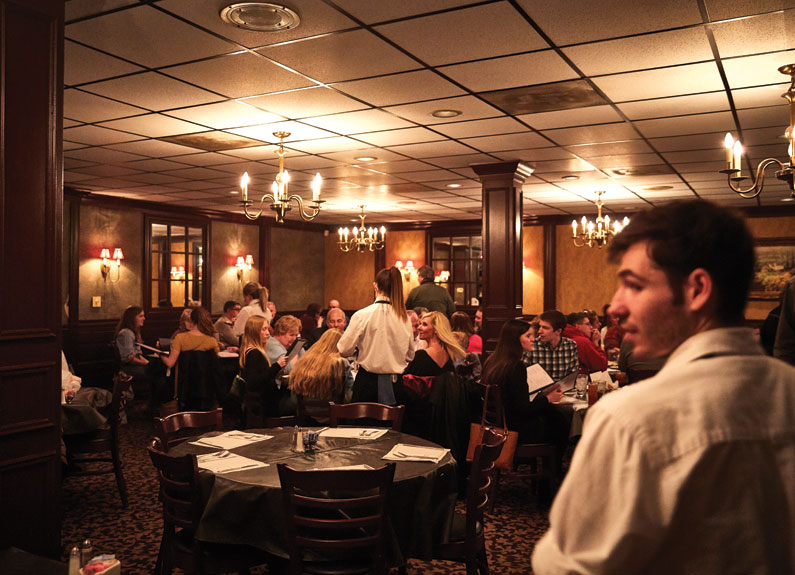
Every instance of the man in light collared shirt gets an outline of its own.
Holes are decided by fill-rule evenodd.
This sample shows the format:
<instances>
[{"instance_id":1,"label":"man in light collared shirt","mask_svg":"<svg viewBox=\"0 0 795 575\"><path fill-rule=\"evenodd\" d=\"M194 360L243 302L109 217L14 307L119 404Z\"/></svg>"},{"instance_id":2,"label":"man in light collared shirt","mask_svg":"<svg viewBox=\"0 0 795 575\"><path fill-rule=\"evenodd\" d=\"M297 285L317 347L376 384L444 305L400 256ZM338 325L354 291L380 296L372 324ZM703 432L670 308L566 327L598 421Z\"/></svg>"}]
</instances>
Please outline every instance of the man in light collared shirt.
<instances>
[{"instance_id":1,"label":"man in light collared shirt","mask_svg":"<svg viewBox=\"0 0 795 575\"><path fill-rule=\"evenodd\" d=\"M617 315L639 358L648 359L672 354L657 376L607 395L591 408L569 472L550 510L550 528L534 549L533 566L535 574L663 574L795 573L795 369L765 355L749 328L741 327L753 269L753 242L743 221L726 209L702 200L663 205L637 215L609 246L612 257L621 257L618 288L609 311Z\"/></svg>"}]
</instances>

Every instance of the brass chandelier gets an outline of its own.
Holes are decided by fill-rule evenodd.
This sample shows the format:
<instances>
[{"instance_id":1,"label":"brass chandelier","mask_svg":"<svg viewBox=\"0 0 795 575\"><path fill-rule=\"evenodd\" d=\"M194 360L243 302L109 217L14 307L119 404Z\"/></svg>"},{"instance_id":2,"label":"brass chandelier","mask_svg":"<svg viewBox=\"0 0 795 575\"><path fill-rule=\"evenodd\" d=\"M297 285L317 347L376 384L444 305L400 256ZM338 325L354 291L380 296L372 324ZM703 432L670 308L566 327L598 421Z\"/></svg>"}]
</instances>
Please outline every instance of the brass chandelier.
<instances>
[{"instance_id":1,"label":"brass chandelier","mask_svg":"<svg viewBox=\"0 0 795 575\"><path fill-rule=\"evenodd\" d=\"M291 135L289 132L273 132L274 137L279 138L279 148L276 153L279 157L279 171L271 187L271 194L264 194L259 201L262 207L256 214L249 213L249 207L253 205L254 201L248 199L248 184L250 180L246 171L241 180L242 195L241 204L248 219L255 220L262 214L266 199L270 201L270 207L276 214L276 223L282 223L287 212L292 210L291 202L296 201L301 218L306 221L312 220L319 214L323 200L320 200L320 189L322 180L318 172L312 182L312 201L308 204L309 211L304 211L304 202L300 194L289 195L288 186L290 179L289 173L284 168L284 153L283 140Z\"/></svg>"},{"instance_id":2,"label":"brass chandelier","mask_svg":"<svg viewBox=\"0 0 795 575\"><path fill-rule=\"evenodd\" d=\"M791 83L789 89L782 96L789 103L789 125L785 133L789 145L787 154L789 162L784 163L775 158L768 158L761 161L754 172L752 186L742 190L741 182L747 178L743 176L741 163L743 148L739 140L735 141L731 133L727 133L724 140L727 168L720 171L728 175L728 184L733 191L745 198L754 198L760 194L764 186L765 170L772 165L777 165L780 169L775 172L776 178L786 182L791 190L791 196L795 198L795 185L794 180L795 171L795 64L790 64L778 68L779 73L791 76Z\"/></svg>"},{"instance_id":3,"label":"brass chandelier","mask_svg":"<svg viewBox=\"0 0 795 575\"><path fill-rule=\"evenodd\" d=\"M628 218L624 216L623 223L616 220L611 221L609 215L602 217L602 204L601 197L604 191L596 191L597 195L596 207L598 211L596 221L589 221L584 215L581 221L578 230L578 224L576 220L572 220L572 236L575 246L580 247L584 246L601 248L607 245L612 237L620 232L629 222Z\"/></svg>"},{"instance_id":4,"label":"brass chandelier","mask_svg":"<svg viewBox=\"0 0 795 575\"><path fill-rule=\"evenodd\" d=\"M371 227L365 229L365 205L360 205L361 211L359 228L353 227L351 231L347 228L340 227L338 231L339 236L338 243L339 248L344 252L348 252L355 248L357 252L361 253L367 250L371 252L385 248L385 236L386 230L383 225L379 229Z\"/></svg>"}]
</instances>

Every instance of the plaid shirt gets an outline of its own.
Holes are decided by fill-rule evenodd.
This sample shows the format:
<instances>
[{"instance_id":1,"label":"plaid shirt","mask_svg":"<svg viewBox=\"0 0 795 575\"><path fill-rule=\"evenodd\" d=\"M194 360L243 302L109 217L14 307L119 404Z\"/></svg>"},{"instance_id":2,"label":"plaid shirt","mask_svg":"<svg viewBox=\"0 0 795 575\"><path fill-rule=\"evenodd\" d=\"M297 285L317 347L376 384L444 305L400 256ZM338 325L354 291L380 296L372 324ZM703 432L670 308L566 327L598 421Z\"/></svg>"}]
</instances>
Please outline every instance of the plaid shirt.
<instances>
[{"instance_id":1,"label":"plaid shirt","mask_svg":"<svg viewBox=\"0 0 795 575\"><path fill-rule=\"evenodd\" d=\"M534 342L533 351L529 352L524 352L522 360L527 366L537 363L547 372L554 381L558 381L570 373L577 370L579 364L577 343L572 340L562 337L557 347L553 350L547 343L543 342L537 337Z\"/></svg>"}]
</instances>

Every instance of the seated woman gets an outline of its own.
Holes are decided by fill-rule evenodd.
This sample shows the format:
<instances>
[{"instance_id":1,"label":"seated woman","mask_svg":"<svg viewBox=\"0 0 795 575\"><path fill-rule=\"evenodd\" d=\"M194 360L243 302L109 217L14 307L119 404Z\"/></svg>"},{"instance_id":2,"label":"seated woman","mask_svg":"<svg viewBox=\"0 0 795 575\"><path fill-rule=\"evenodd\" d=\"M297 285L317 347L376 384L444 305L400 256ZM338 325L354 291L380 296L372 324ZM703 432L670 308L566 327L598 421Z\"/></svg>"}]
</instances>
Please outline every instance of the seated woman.
<instances>
[{"instance_id":1,"label":"seated woman","mask_svg":"<svg viewBox=\"0 0 795 575\"><path fill-rule=\"evenodd\" d=\"M408 374L424 376L435 376L445 372L455 372L454 362L464 359L467 354L452 334L449 321L443 313L434 311L426 313L421 317L419 328L419 338L427 344L425 349L421 349L416 351L413 359L405 369L404 374Z\"/></svg>"},{"instance_id":2,"label":"seated woman","mask_svg":"<svg viewBox=\"0 0 795 575\"><path fill-rule=\"evenodd\" d=\"M182 312L179 319L178 324L178 328L171 334L170 338L173 340L178 334L187 332L190 328L187 326L187 322L190 320L191 314L194 308L185 308Z\"/></svg>"},{"instance_id":3,"label":"seated woman","mask_svg":"<svg viewBox=\"0 0 795 575\"><path fill-rule=\"evenodd\" d=\"M467 337L467 344L465 348L466 352L480 354L482 353L482 340L481 336L475 333L473 323L467 314L463 312L454 312L451 317L450 322L452 330L458 332L463 332Z\"/></svg>"},{"instance_id":4,"label":"seated woman","mask_svg":"<svg viewBox=\"0 0 795 575\"><path fill-rule=\"evenodd\" d=\"M503 325L496 348L483 365L482 382L487 385L496 385L500 388L508 429L519 432L519 443L554 443L558 448L561 458L568 439L569 426L564 415L555 408L553 404L559 401L562 395L559 385L554 385L538 393L531 402L527 385L527 367L522 361L523 351L529 351L533 349L532 329L529 323L519 320L510 320Z\"/></svg>"},{"instance_id":5,"label":"seated woman","mask_svg":"<svg viewBox=\"0 0 795 575\"><path fill-rule=\"evenodd\" d=\"M142 354L140 345L142 341L140 330L146 320L142 307L131 305L126 308L117 326L114 340L121 359L120 370L140 380L148 379L150 371L147 367L150 362Z\"/></svg>"},{"instance_id":6,"label":"seated woman","mask_svg":"<svg viewBox=\"0 0 795 575\"><path fill-rule=\"evenodd\" d=\"M206 309L199 307L185 310L190 312L185 322L186 331L176 334L171 344L170 353L162 358L163 363L170 368L176 364L181 351L206 351L213 350L217 353L219 349L218 341L215 337L215 329L209 313Z\"/></svg>"},{"instance_id":7,"label":"seated woman","mask_svg":"<svg viewBox=\"0 0 795 575\"><path fill-rule=\"evenodd\" d=\"M337 344L342 336L342 332L336 329L328 329L321 337L295 364L289 378L289 388L295 394L311 399L330 401L341 403L345 402L346 391L349 398L352 391L353 379L348 360L342 357L337 348Z\"/></svg>"},{"instance_id":8,"label":"seated woman","mask_svg":"<svg viewBox=\"0 0 795 575\"><path fill-rule=\"evenodd\" d=\"M289 315L284 315L277 320L273 326L273 335L267 342L266 349L268 360L272 363L285 356L300 334L301 323L295 316ZM297 360L301 358L305 352L303 348L298 351L298 356L292 360L285 366L282 373L287 376L293 368Z\"/></svg>"},{"instance_id":9,"label":"seated woman","mask_svg":"<svg viewBox=\"0 0 795 575\"><path fill-rule=\"evenodd\" d=\"M269 417L275 417L280 414L279 405L280 391L276 381L276 376L286 363L286 357L281 358L272 364L268 359L265 348L270 335L268 322L263 316L252 316L247 321L244 330L240 348L239 363L241 369L240 376L245 383L245 389L241 391L241 396L245 398L246 393L259 393L262 397L263 415Z\"/></svg>"}]
</instances>

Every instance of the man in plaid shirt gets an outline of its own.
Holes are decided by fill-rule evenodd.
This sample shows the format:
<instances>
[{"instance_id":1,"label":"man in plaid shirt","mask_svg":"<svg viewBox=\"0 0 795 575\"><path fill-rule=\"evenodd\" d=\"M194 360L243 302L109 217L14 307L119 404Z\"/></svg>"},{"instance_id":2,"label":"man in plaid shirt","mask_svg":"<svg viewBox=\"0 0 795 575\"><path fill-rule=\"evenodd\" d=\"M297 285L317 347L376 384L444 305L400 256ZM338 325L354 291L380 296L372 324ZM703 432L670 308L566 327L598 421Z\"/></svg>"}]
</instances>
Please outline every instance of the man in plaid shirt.
<instances>
[{"instance_id":1,"label":"man in plaid shirt","mask_svg":"<svg viewBox=\"0 0 795 575\"><path fill-rule=\"evenodd\" d=\"M556 381L577 370L579 362L577 344L572 340L562 336L562 332L567 323L566 317L559 310L549 310L542 313L539 317L539 324L538 337L534 340L533 350L524 352L522 360L528 366L537 363Z\"/></svg>"}]
</instances>

